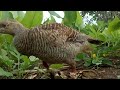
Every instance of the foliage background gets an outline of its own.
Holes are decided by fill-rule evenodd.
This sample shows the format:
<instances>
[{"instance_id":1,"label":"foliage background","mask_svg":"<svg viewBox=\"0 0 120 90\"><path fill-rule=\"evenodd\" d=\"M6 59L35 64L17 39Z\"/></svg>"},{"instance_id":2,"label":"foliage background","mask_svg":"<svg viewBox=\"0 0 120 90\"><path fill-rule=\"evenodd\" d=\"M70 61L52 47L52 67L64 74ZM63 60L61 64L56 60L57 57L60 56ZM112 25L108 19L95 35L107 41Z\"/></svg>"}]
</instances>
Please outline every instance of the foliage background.
<instances>
[{"instance_id":1,"label":"foliage background","mask_svg":"<svg viewBox=\"0 0 120 90\"><path fill-rule=\"evenodd\" d=\"M119 57L120 55L117 53L119 53L120 35L120 18L119 20L120 15L119 11L63 11L63 16L60 15L54 11L48 11L50 17L46 19L44 19L44 15L43 11L26 11L26 13L25 13L22 11L0 11L0 20L13 19L14 19L18 21L24 25L25 27L30 28L35 27L35 26L47 23L52 23L56 22L57 19L55 18L58 18L62 21L59 23L62 23L79 31L89 35L97 39L104 41L104 43L103 44L98 46L94 45L91 46L95 47L94 51L92 52L90 57L87 57L84 53L79 55L76 57L78 61L83 60L85 61L84 65L88 67L92 65L98 66L103 64L112 65L112 63L110 62L108 57L115 56ZM10 77L15 78L20 78L22 77L25 70L31 69L35 69L38 67L36 66L40 60L36 57L32 56L28 57L29 56L22 55L16 50L12 42L13 38L12 36L3 34L0 34L0 76ZM55 64L57 65L52 65L51 68L58 68L63 67L63 65L59 65ZM112 54L113 52L114 54L114 55ZM16 77L15 75L16 73Z\"/></svg>"}]
</instances>

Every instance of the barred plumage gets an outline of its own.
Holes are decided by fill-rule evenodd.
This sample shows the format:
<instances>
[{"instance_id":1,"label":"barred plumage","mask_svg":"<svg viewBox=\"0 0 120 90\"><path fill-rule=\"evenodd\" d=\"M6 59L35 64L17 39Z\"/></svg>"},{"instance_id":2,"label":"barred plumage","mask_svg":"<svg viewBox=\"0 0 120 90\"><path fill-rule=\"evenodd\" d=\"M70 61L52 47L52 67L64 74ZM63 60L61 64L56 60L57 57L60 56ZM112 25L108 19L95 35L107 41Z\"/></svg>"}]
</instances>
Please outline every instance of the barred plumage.
<instances>
[{"instance_id":1,"label":"barred plumage","mask_svg":"<svg viewBox=\"0 0 120 90\"><path fill-rule=\"evenodd\" d=\"M6 21L2 21L4 22L0 22L0 33L10 34L14 36L14 44L17 50L21 53L27 55L33 55L40 58L42 60L48 63L54 64L55 63L65 63L69 65L75 69L75 64L76 64L74 59L77 54L80 53L92 50L89 43L88 44L89 40L93 42L93 41L97 41L86 35L66 26L62 24L56 23L51 24L47 24L35 27L30 30L26 28L18 22Z\"/></svg>"}]
</instances>

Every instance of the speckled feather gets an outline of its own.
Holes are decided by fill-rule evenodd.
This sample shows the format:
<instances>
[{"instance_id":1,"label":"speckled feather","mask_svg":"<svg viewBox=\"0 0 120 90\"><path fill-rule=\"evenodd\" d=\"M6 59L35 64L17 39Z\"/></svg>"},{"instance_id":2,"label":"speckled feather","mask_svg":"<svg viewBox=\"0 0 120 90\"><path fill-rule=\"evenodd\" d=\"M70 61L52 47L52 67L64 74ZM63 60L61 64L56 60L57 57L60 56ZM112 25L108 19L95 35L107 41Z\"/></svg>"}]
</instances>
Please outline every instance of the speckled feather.
<instances>
[{"instance_id":1,"label":"speckled feather","mask_svg":"<svg viewBox=\"0 0 120 90\"><path fill-rule=\"evenodd\" d=\"M14 34L11 35L14 35L14 44L17 50L21 53L27 55L33 55L40 58L40 59L44 61L52 64L57 63L65 63L71 66L71 67L75 67L75 56L79 53L80 53L92 50L92 49L88 41L90 38L92 41L92 38L82 33L78 32L78 31L68 27L62 24L57 23L53 23L51 24L47 24L35 27L30 30L27 30L24 26L17 24L19 26L15 26L17 28L10 31ZM11 24L13 27L17 22L13 25ZM9 24L12 22L10 20ZM8 31L7 34L9 34ZM0 25L2 24L1 22ZM0 32L2 32L1 30ZM10 26L9 27L11 28Z\"/></svg>"}]
</instances>

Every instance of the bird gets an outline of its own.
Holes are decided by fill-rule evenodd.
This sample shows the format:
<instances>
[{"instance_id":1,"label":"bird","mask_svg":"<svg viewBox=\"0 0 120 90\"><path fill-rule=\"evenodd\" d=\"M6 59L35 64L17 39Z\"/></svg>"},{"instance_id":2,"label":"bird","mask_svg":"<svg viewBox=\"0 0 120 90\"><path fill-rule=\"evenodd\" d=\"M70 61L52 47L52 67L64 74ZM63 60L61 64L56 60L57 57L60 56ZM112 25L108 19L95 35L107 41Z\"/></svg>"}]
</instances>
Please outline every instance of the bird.
<instances>
[{"instance_id":1,"label":"bird","mask_svg":"<svg viewBox=\"0 0 120 90\"><path fill-rule=\"evenodd\" d=\"M52 23L39 25L31 28L27 28L22 24L19 22L15 20L3 20L5 21L0 21L0 33L5 34L9 34L13 36L14 37L13 40L14 46L16 47L17 51L24 55L30 56L31 55L35 56L39 58L43 61L43 65L48 69L49 69L49 65L47 64L64 64L62 63L69 65L70 68L71 66L71 72L75 72L76 70L76 66L75 57L80 53L87 53L92 50L90 43L93 44L98 44L101 42L98 40L94 39L91 37L87 35L72 28L60 23Z\"/></svg>"}]
</instances>

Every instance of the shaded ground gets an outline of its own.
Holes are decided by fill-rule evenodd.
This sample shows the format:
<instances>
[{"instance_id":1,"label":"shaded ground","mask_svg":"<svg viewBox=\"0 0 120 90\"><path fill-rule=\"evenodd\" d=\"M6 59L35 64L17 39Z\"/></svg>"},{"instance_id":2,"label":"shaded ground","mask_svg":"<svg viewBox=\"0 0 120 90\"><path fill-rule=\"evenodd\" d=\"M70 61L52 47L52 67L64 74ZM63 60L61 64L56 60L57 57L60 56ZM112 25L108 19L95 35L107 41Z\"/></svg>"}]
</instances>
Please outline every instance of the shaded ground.
<instances>
[{"instance_id":1,"label":"shaded ground","mask_svg":"<svg viewBox=\"0 0 120 90\"><path fill-rule=\"evenodd\" d=\"M26 75L25 73L23 78L26 79L119 79L120 77L120 71L119 66L120 68L119 64L120 66L120 60L117 60L117 58L115 59L111 59L112 63L113 61L113 66L105 66L107 65L99 66L96 70L96 67L90 67L88 70L88 67L84 67L82 63L82 65L79 65L79 64L84 62L77 62L77 63L79 67L77 67L77 73L70 73L68 69L61 70L57 71L55 70L47 71L44 69L39 70L35 70L31 71L31 70L26 71ZM55 71L54 72L54 73L51 72Z\"/></svg>"},{"instance_id":2,"label":"shaded ground","mask_svg":"<svg viewBox=\"0 0 120 90\"><path fill-rule=\"evenodd\" d=\"M83 64L85 63L83 61L79 62L77 62L77 72L75 73L70 73L67 66L65 69L59 70L55 70L51 69L48 71L45 69L41 69L29 70L25 70L23 73L23 74L21 78L19 77L21 79L120 79L120 60L119 60L116 58L112 59L109 59L113 62L113 66L108 66L104 65L100 66L97 68L95 66L91 67L87 68L89 67L85 67ZM4 77L0 77L1 79L5 79Z\"/></svg>"}]
</instances>

